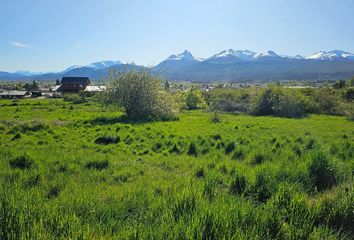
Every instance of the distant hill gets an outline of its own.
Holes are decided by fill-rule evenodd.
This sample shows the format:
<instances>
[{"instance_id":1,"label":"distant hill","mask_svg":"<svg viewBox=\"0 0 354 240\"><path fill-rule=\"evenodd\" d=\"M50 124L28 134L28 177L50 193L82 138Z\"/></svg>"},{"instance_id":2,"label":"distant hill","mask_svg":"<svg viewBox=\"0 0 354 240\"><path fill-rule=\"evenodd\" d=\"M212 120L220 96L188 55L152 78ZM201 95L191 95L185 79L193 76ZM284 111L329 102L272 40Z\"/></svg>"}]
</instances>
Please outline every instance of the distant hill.
<instances>
[{"instance_id":1,"label":"distant hill","mask_svg":"<svg viewBox=\"0 0 354 240\"><path fill-rule=\"evenodd\" d=\"M301 80L329 80L346 79L351 78L354 74L354 54L349 53L341 50L335 50L327 52L323 51L318 52L306 57L298 55L292 56L279 55L273 51L268 51L265 53L258 53L248 50L237 50L229 49L220 52L208 58L204 59L196 58L187 50L179 54L172 55L151 69L153 73L158 74L170 80L179 81L205 82L216 81L237 81L241 82L258 81ZM112 61L108 60L89 64L85 66L73 66L69 67L63 71L54 73L33 73L25 71L18 71L13 73L5 72L0 72L0 80L53 80L66 76L81 76L88 77L93 80L97 80L103 78L107 78L109 69L111 68L121 71L134 69L138 70L146 67L133 64L125 64L119 61Z\"/></svg>"}]
</instances>

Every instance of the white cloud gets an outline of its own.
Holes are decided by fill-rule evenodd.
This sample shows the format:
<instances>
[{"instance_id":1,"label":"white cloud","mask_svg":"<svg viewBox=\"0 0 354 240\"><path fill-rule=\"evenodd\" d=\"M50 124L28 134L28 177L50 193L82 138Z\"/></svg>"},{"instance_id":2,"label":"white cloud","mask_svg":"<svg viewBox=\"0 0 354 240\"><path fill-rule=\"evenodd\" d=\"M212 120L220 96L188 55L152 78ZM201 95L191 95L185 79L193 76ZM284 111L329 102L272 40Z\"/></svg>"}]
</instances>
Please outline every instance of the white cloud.
<instances>
[{"instance_id":1,"label":"white cloud","mask_svg":"<svg viewBox=\"0 0 354 240\"><path fill-rule=\"evenodd\" d=\"M32 46L19 42L15 41L10 43L12 44L11 45L16 47L19 48L32 48Z\"/></svg>"}]
</instances>

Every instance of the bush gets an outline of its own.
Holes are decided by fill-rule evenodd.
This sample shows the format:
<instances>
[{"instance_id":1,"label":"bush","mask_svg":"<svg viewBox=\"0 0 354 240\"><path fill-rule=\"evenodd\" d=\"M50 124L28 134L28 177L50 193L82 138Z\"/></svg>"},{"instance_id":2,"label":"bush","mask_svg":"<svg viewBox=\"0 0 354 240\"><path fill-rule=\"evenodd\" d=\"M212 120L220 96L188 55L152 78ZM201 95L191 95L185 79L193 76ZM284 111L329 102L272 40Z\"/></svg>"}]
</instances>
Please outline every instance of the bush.
<instances>
[{"instance_id":1,"label":"bush","mask_svg":"<svg viewBox=\"0 0 354 240\"><path fill-rule=\"evenodd\" d=\"M115 144L119 142L120 141L120 137L118 135L117 137L111 136L101 136L103 137L98 137L95 141L96 144L108 145L109 144Z\"/></svg>"},{"instance_id":2,"label":"bush","mask_svg":"<svg viewBox=\"0 0 354 240\"><path fill-rule=\"evenodd\" d=\"M252 103L250 112L254 115L259 116L274 115L274 116L295 118L298 117L302 117L306 115L305 106L298 96L293 94L286 90L278 87L270 87L265 89L260 90L258 94L254 99Z\"/></svg>"},{"instance_id":3,"label":"bush","mask_svg":"<svg viewBox=\"0 0 354 240\"><path fill-rule=\"evenodd\" d=\"M204 108L206 107L206 104L202 91L196 88L197 87L192 87L191 89L186 92L184 92L181 98L182 99L183 99L182 107L183 109L192 110Z\"/></svg>"},{"instance_id":4,"label":"bush","mask_svg":"<svg viewBox=\"0 0 354 240\"><path fill-rule=\"evenodd\" d=\"M11 168L16 168L24 170L25 169L30 169L33 165L34 162L29 157L25 156L20 156L16 158L9 161L9 164Z\"/></svg>"},{"instance_id":5,"label":"bush","mask_svg":"<svg viewBox=\"0 0 354 240\"><path fill-rule=\"evenodd\" d=\"M85 165L86 168L91 169L102 170L108 168L109 164L109 161L107 160L94 160L87 162Z\"/></svg>"},{"instance_id":6,"label":"bush","mask_svg":"<svg viewBox=\"0 0 354 240\"><path fill-rule=\"evenodd\" d=\"M310 178L311 179L314 186L315 187L320 191L327 189L335 185L338 181L337 172L333 163L330 162L325 154L321 152L316 152L312 158L311 164L310 165L308 169L308 173Z\"/></svg>"},{"instance_id":7,"label":"bush","mask_svg":"<svg viewBox=\"0 0 354 240\"><path fill-rule=\"evenodd\" d=\"M163 92L160 83L160 79L151 75L149 71L145 70L138 72L133 71L120 73L111 70L109 75L110 83L107 94L107 104L111 104L114 103L122 107L129 119L135 121L144 121L153 119L164 120L176 119L178 114L177 105L169 94Z\"/></svg>"}]
</instances>

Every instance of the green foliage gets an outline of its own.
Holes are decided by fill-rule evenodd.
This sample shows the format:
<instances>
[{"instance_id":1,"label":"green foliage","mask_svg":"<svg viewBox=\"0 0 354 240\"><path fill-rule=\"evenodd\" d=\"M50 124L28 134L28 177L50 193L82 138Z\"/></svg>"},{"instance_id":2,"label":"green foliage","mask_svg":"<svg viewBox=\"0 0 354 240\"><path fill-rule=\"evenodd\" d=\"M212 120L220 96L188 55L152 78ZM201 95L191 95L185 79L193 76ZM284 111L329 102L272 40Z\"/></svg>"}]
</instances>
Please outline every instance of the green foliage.
<instances>
[{"instance_id":1,"label":"green foliage","mask_svg":"<svg viewBox=\"0 0 354 240\"><path fill-rule=\"evenodd\" d=\"M274 87L270 87L262 90L258 93L257 97L253 100L251 108L251 112L253 115L260 116L272 115L282 117L292 117L290 118L302 117L306 115L305 108L304 104L300 100L298 97L293 95L284 89L278 87L278 88Z\"/></svg>"},{"instance_id":2,"label":"green foliage","mask_svg":"<svg viewBox=\"0 0 354 240\"><path fill-rule=\"evenodd\" d=\"M101 170L105 169L109 167L109 161L107 160L91 160L93 161L88 161L85 165L86 168L91 169Z\"/></svg>"},{"instance_id":3,"label":"green foliage","mask_svg":"<svg viewBox=\"0 0 354 240\"><path fill-rule=\"evenodd\" d=\"M338 80L334 85L333 83L333 88L340 89L345 87L346 85L346 81L344 80Z\"/></svg>"},{"instance_id":4,"label":"green foliage","mask_svg":"<svg viewBox=\"0 0 354 240\"><path fill-rule=\"evenodd\" d=\"M171 96L161 91L160 83L160 79L151 75L149 71L146 70L138 72L132 71L119 73L111 70L109 75L110 77L110 83L105 103L109 104L114 103L122 107L129 119L135 121L142 121L152 119L160 119L165 120L176 119L178 114L174 101Z\"/></svg>"},{"instance_id":5,"label":"green foliage","mask_svg":"<svg viewBox=\"0 0 354 240\"><path fill-rule=\"evenodd\" d=\"M116 109L108 111L88 97L86 104L74 105L75 112L69 109L72 104L59 99L24 99L16 101L16 106L9 100L0 100L0 239L220 239L353 239L354 188L352 173L354 164L353 123L344 117L311 114L307 118L297 119L258 117L220 113L223 121L216 125L210 121L210 113L203 111L183 111L179 121L157 122L130 122ZM116 144L96 144L95 140L102 137L109 142L118 135L121 140ZM311 102L317 89L312 89L305 98ZM314 182L322 183L334 178L320 190ZM12 140L16 134L20 134L20 138ZM326 157L316 158L322 153ZM263 157L256 157L257 153Z\"/></svg>"},{"instance_id":6,"label":"green foliage","mask_svg":"<svg viewBox=\"0 0 354 240\"><path fill-rule=\"evenodd\" d=\"M28 169L32 168L34 161L27 156L23 155L10 160L9 163L10 167L12 168L16 168L24 170L24 169Z\"/></svg>"},{"instance_id":7,"label":"green foliage","mask_svg":"<svg viewBox=\"0 0 354 240\"><path fill-rule=\"evenodd\" d=\"M247 185L246 184L246 180L245 176L237 174L232 181L230 185L230 189L229 190L231 194L240 195L245 193Z\"/></svg>"},{"instance_id":8,"label":"green foliage","mask_svg":"<svg viewBox=\"0 0 354 240\"><path fill-rule=\"evenodd\" d=\"M337 184L338 180L337 171L334 164L332 163L324 153L315 151L316 152L312 158L312 160L308 170L308 173L312 181L315 188L320 191L327 189Z\"/></svg>"},{"instance_id":9,"label":"green foliage","mask_svg":"<svg viewBox=\"0 0 354 240\"><path fill-rule=\"evenodd\" d=\"M38 83L34 80L33 80L32 84L24 83L26 84L22 87L26 90L29 91L34 91L39 89L39 87Z\"/></svg>"},{"instance_id":10,"label":"green foliage","mask_svg":"<svg viewBox=\"0 0 354 240\"><path fill-rule=\"evenodd\" d=\"M109 144L115 144L119 142L120 141L120 137L118 135L117 137L113 136L101 136L103 137L99 137L95 139L95 143L98 144L108 145Z\"/></svg>"},{"instance_id":11,"label":"green foliage","mask_svg":"<svg viewBox=\"0 0 354 240\"><path fill-rule=\"evenodd\" d=\"M192 88L185 92L183 92L181 97L180 98L182 99L181 108L183 109L192 110L201 109L206 107L206 103L202 91L196 88L197 87L192 87Z\"/></svg>"},{"instance_id":12,"label":"green foliage","mask_svg":"<svg viewBox=\"0 0 354 240\"><path fill-rule=\"evenodd\" d=\"M63 100L67 102L70 102L76 104L80 104L86 102L86 98L84 94L72 93L65 93L63 97Z\"/></svg>"}]
</instances>

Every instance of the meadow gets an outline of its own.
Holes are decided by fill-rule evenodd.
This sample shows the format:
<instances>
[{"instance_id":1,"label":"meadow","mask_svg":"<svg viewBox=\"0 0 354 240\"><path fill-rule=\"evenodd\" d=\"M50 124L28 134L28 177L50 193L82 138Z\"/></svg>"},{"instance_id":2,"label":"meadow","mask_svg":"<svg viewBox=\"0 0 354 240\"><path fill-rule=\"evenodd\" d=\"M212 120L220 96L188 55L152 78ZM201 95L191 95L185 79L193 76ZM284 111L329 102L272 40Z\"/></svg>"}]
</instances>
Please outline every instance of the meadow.
<instances>
[{"instance_id":1,"label":"meadow","mask_svg":"<svg viewBox=\"0 0 354 240\"><path fill-rule=\"evenodd\" d=\"M58 99L37 100L33 99L18 100L0 100L0 239L329 239L354 239L354 122L342 116L314 115L296 119L228 114L220 114L221 123L211 123L211 113L200 110L183 112L178 120L138 123L128 122L119 111L108 111L93 102L75 104Z\"/></svg>"}]
</instances>

